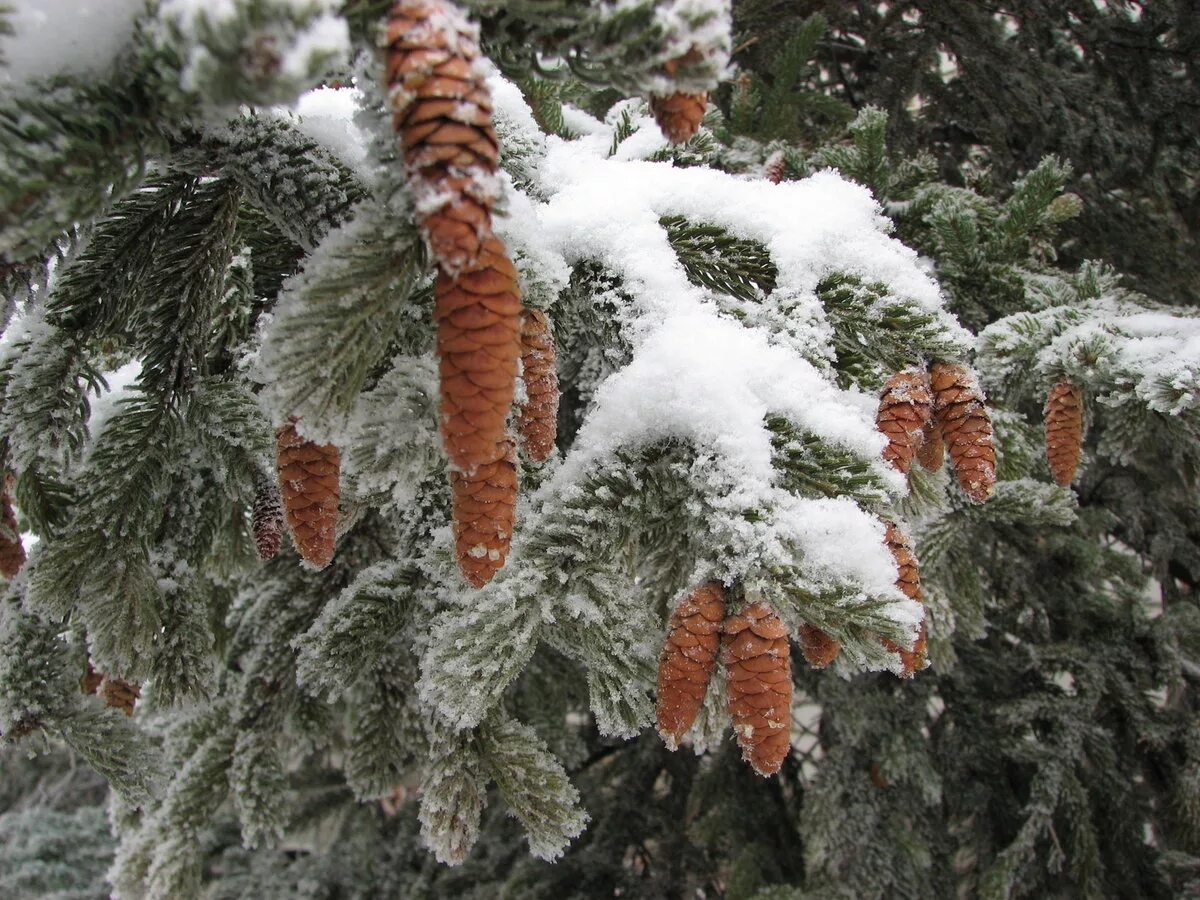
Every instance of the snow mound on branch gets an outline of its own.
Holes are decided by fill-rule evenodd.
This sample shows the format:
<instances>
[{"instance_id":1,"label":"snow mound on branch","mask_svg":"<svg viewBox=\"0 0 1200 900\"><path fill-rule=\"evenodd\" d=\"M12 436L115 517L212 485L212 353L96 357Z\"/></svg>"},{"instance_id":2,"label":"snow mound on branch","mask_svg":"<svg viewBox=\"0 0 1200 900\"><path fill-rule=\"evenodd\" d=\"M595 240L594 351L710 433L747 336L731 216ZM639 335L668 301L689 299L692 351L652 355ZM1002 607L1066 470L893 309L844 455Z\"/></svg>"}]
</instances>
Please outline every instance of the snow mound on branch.
<instances>
[{"instance_id":1,"label":"snow mound on branch","mask_svg":"<svg viewBox=\"0 0 1200 900\"><path fill-rule=\"evenodd\" d=\"M9 12L0 12L0 19L6 20L15 33L0 38L0 90L19 89L31 82L55 75L88 75L103 73L131 42L135 19L145 6L142 0L8 0Z\"/></svg>"}]
</instances>

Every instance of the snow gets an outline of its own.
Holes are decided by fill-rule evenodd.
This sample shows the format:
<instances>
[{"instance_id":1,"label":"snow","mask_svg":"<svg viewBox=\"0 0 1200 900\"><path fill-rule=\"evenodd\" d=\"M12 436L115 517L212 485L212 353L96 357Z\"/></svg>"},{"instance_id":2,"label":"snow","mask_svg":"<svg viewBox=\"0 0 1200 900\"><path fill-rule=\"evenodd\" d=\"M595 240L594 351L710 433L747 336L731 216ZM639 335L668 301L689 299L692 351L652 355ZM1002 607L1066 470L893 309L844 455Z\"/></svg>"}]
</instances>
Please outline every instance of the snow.
<instances>
[{"instance_id":1,"label":"snow","mask_svg":"<svg viewBox=\"0 0 1200 900\"><path fill-rule=\"evenodd\" d=\"M312 78L332 60L346 60L351 50L348 25L337 13L342 4L336 0L262 0L252 3L247 0L164 0L158 12L159 20L167 25L168 42L183 44L180 48L185 57L180 79L181 88L190 91L202 91L212 70L227 66L214 53L212 35L233 29L241 29L242 46L249 48L262 44L278 55L278 76L287 85L299 85Z\"/></svg>"},{"instance_id":2,"label":"snow","mask_svg":"<svg viewBox=\"0 0 1200 900\"><path fill-rule=\"evenodd\" d=\"M847 403L844 393L824 378L810 363L780 346L769 343L767 337L703 306L668 316L644 339L632 363L600 385L593 407L558 477L573 481L615 448L635 446L673 437L688 439L716 451L739 475L743 485L769 486L776 479L769 433L762 424L768 413L782 413L805 429L869 458L879 455L884 443L871 418Z\"/></svg>"},{"instance_id":3,"label":"snow","mask_svg":"<svg viewBox=\"0 0 1200 900\"><path fill-rule=\"evenodd\" d=\"M306 92L299 97L293 107L275 107L274 113L289 120L299 131L328 149L363 180L369 183L368 156L368 136L356 123L355 118L362 106L363 93L355 87L321 87Z\"/></svg>"},{"instance_id":4,"label":"snow","mask_svg":"<svg viewBox=\"0 0 1200 900\"><path fill-rule=\"evenodd\" d=\"M117 410L117 403L130 395L131 390L141 373L141 360L133 360L112 371L102 374L107 388L91 404L91 412L88 424L93 441L101 434L107 422Z\"/></svg>"},{"instance_id":5,"label":"snow","mask_svg":"<svg viewBox=\"0 0 1200 900\"><path fill-rule=\"evenodd\" d=\"M13 8L5 17L16 33L0 37L0 92L10 89L19 89L37 80L60 74L78 76L103 74L132 40L135 19L145 6L142 0L8 0L7 5Z\"/></svg>"}]
</instances>

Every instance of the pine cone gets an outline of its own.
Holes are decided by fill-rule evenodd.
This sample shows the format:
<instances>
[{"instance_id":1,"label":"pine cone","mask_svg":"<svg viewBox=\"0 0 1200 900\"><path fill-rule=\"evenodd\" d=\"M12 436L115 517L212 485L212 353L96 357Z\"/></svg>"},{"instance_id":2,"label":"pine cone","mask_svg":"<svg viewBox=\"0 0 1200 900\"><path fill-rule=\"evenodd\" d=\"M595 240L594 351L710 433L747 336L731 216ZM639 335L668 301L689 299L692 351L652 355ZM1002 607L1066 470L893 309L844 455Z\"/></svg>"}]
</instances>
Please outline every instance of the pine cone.
<instances>
[{"instance_id":1,"label":"pine cone","mask_svg":"<svg viewBox=\"0 0 1200 900\"><path fill-rule=\"evenodd\" d=\"M904 532L892 523L887 523L886 543L895 560L898 571L896 587L911 599L923 603L923 594L921 590L919 568L910 540ZM891 651L898 653L902 661L904 677L911 678L915 672L927 667L925 622L922 622L918 636L911 651L902 648L890 640L885 639L881 642Z\"/></svg>"},{"instance_id":2,"label":"pine cone","mask_svg":"<svg viewBox=\"0 0 1200 900\"><path fill-rule=\"evenodd\" d=\"M665 96L650 96L650 110L663 133L671 143L678 144L685 142L697 133L702 122L707 103L708 93L691 93L678 92ZM667 76L674 77L681 66L703 59L702 52L693 46L687 53L664 64L663 68Z\"/></svg>"},{"instance_id":3,"label":"pine cone","mask_svg":"<svg viewBox=\"0 0 1200 900\"><path fill-rule=\"evenodd\" d=\"M452 464L465 471L498 461L507 450L506 420L513 398L520 345L520 316L522 309L515 269L498 238L488 236L476 267L453 278L440 271L435 287L435 317L438 323L437 343L440 360L443 441Z\"/></svg>"},{"instance_id":4,"label":"pine cone","mask_svg":"<svg viewBox=\"0 0 1200 900\"><path fill-rule=\"evenodd\" d=\"M107 706L120 709L128 716L132 716L136 702L140 695L140 687L136 684L109 676L104 676L99 688L99 695Z\"/></svg>"},{"instance_id":5,"label":"pine cone","mask_svg":"<svg viewBox=\"0 0 1200 900\"><path fill-rule=\"evenodd\" d=\"M103 674L96 671L89 660L85 674L80 680L80 687L82 692L86 694L95 694L99 688L104 678Z\"/></svg>"},{"instance_id":6,"label":"pine cone","mask_svg":"<svg viewBox=\"0 0 1200 900\"><path fill-rule=\"evenodd\" d=\"M767 159L764 165L763 177L770 182L774 184L778 184L782 181L786 166L786 157L782 150L777 150Z\"/></svg>"},{"instance_id":7,"label":"pine cone","mask_svg":"<svg viewBox=\"0 0 1200 900\"><path fill-rule=\"evenodd\" d=\"M883 452L883 458L902 473L907 474L913 458L924 439L924 430L930 421L932 413L932 398L927 377L924 373L905 371L894 375L885 383L877 414L877 428L889 441Z\"/></svg>"},{"instance_id":8,"label":"pine cone","mask_svg":"<svg viewBox=\"0 0 1200 900\"><path fill-rule=\"evenodd\" d=\"M676 749L682 737L691 727L704 699L716 660L726 605L724 589L720 582L712 581L699 586L680 600L670 619L667 636L660 658L658 673L657 727L669 750Z\"/></svg>"},{"instance_id":9,"label":"pine cone","mask_svg":"<svg viewBox=\"0 0 1200 900\"><path fill-rule=\"evenodd\" d=\"M724 622L723 660L726 666L728 707L743 756L760 775L768 776L778 772L790 749L790 734L792 683L787 629L771 605L759 601Z\"/></svg>"},{"instance_id":10,"label":"pine cone","mask_svg":"<svg viewBox=\"0 0 1200 900\"><path fill-rule=\"evenodd\" d=\"M252 517L252 528L258 557L263 560L271 560L277 553L281 544L284 527L283 514L279 490L273 479L259 477L256 485L255 500Z\"/></svg>"},{"instance_id":11,"label":"pine cone","mask_svg":"<svg viewBox=\"0 0 1200 900\"><path fill-rule=\"evenodd\" d=\"M556 351L548 320L544 313L534 309L526 309L521 319L521 358L526 400L520 411L518 429L522 444L531 460L540 462L546 459L554 449L556 436L559 393L556 365Z\"/></svg>"},{"instance_id":12,"label":"pine cone","mask_svg":"<svg viewBox=\"0 0 1200 900\"><path fill-rule=\"evenodd\" d=\"M334 554L340 490L340 455L336 446L316 444L301 437L292 422L277 429L277 456L279 480L288 525L299 554L309 564L319 569L328 565Z\"/></svg>"},{"instance_id":13,"label":"pine cone","mask_svg":"<svg viewBox=\"0 0 1200 900\"><path fill-rule=\"evenodd\" d=\"M978 503L986 500L994 493L996 465L992 427L977 378L967 367L958 364L935 363L931 370L931 383L934 395L934 411L937 424L950 455L953 468L961 486L970 499Z\"/></svg>"},{"instance_id":14,"label":"pine cone","mask_svg":"<svg viewBox=\"0 0 1200 900\"><path fill-rule=\"evenodd\" d=\"M10 478L6 478L0 494L0 543L0 573L7 579L14 578L25 563L26 557L17 522L11 493Z\"/></svg>"},{"instance_id":15,"label":"pine cone","mask_svg":"<svg viewBox=\"0 0 1200 900\"><path fill-rule=\"evenodd\" d=\"M940 431L935 422L931 421L926 423L923 429L921 443L917 446L916 457L923 469L932 472L940 471L944 463L944 443Z\"/></svg>"},{"instance_id":16,"label":"pine cone","mask_svg":"<svg viewBox=\"0 0 1200 900\"><path fill-rule=\"evenodd\" d=\"M423 229L438 264L452 273L474 264L491 234L491 214L494 202L493 178L498 168L499 148L492 122L492 104L483 73L475 31L452 4L438 0L399 0L390 7L386 33L386 77L395 130L399 136Z\"/></svg>"},{"instance_id":17,"label":"pine cone","mask_svg":"<svg viewBox=\"0 0 1200 900\"><path fill-rule=\"evenodd\" d=\"M1081 389L1065 380L1056 384L1050 391L1044 409L1045 434L1047 458L1052 475L1057 484L1067 488L1071 483L1081 458L1083 434L1083 401Z\"/></svg>"},{"instance_id":18,"label":"pine cone","mask_svg":"<svg viewBox=\"0 0 1200 900\"><path fill-rule=\"evenodd\" d=\"M476 588L484 586L504 564L507 556L514 524L517 493L517 469L513 445L511 440L504 445L505 452L499 460L477 467L469 473L452 471L453 513L456 553L460 569L467 581Z\"/></svg>"},{"instance_id":19,"label":"pine cone","mask_svg":"<svg viewBox=\"0 0 1200 900\"><path fill-rule=\"evenodd\" d=\"M684 93L680 92L663 97L652 96L650 100L650 110L663 133L672 144L683 144L698 132L706 110L708 93Z\"/></svg>"},{"instance_id":20,"label":"pine cone","mask_svg":"<svg viewBox=\"0 0 1200 900\"><path fill-rule=\"evenodd\" d=\"M822 630L805 622L800 628L799 640L804 657L811 667L821 669L825 668L833 662L840 652L840 642Z\"/></svg>"}]
</instances>

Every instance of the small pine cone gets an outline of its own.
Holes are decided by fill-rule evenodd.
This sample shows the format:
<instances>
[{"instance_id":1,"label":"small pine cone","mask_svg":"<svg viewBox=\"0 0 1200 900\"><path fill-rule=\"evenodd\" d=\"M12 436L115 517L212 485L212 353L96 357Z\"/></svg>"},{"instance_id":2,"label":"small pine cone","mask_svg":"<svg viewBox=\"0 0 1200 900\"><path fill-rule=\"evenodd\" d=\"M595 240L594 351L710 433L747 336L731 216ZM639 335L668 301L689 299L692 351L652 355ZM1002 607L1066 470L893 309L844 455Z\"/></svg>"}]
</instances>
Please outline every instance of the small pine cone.
<instances>
[{"instance_id":1,"label":"small pine cone","mask_svg":"<svg viewBox=\"0 0 1200 900\"><path fill-rule=\"evenodd\" d=\"M503 567L508 553L514 524L517 493L517 473L515 452L511 441L504 445L504 452L500 459L477 467L469 473L452 471L450 476L453 496L453 517L457 559L462 573L471 586L478 588L489 582L497 571Z\"/></svg>"},{"instance_id":2,"label":"small pine cone","mask_svg":"<svg viewBox=\"0 0 1200 900\"><path fill-rule=\"evenodd\" d=\"M492 122L492 103L486 84L475 32L454 5L440 0L396 0L389 10L386 34L386 79L395 130L399 137L423 229L436 261L453 274L474 264L491 232L491 214L495 199L493 181L499 162L499 146Z\"/></svg>"},{"instance_id":3,"label":"small pine cone","mask_svg":"<svg viewBox=\"0 0 1200 900\"><path fill-rule=\"evenodd\" d=\"M907 534L892 523L887 524L886 543L896 562L898 574L895 586L911 599L923 603L918 562ZM909 678L928 665L925 655L926 649L926 631L924 621L911 651L903 649L890 640L884 639L883 644L888 649L899 654L903 667L903 676Z\"/></svg>"},{"instance_id":4,"label":"small pine cone","mask_svg":"<svg viewBox=\"0 0 1200 900\"><path fill-rule=\"evenodd\" d=\"M1065 380L1056 384L1050 391L1044 409L1045 435L1047 458L1052 475L1058 485L1065 487L1070 486L1081 457L1083 434L1083 401L1081 389Z\"/></svg>"},{"instance_id":5,"label":"small pine cone","mask_svg":"<svg viewBox=\"0 0 1200 900\"><path fill-rule=\"evenodd\" d=\"M279 489L273 479L260 477L256 485L255 498L252 517L252 528L258 557L263 560L271 560L277 553L281 544L284 528L283 513Z\"/></svg>"},{"instance_id":6,"label":"small pine cone","mask_svg":"<svg viewBox=\"0 0 1200 900\"><path fill-rule=\"evenodd\" d=\"M140 687L136 684L105 675L99 689L99 695L106 705L110 707L120 709L128 716L132 716L136 702L140 695Z\"/></svg>"},{"instance_id":7,"label":"small pine cone","mask_svg":"<svg viewBox=\"0 0 1200 900\"><path fill-rule=\"evenodd\" d=\"M786 157L782 150L777 150L767 159L764 166L763 177L770 182L774 184L778 184L782 181L786 166Z\"/></svg>"},{"instance_id":8,"label":"small pine cone","mask_svg":"<svg viewBox=\"0 0 1200 900\"><path fill-rule=\"evenodd\" d=\"M539 462L545 460L554 449L556 436L559 390L556 368L556 350L548 319L544 313L535 309L526 309L521 319L521 361L527 399L519 412L518 429L522 444L531 460Z\"/></svg>"},{"instance_id":9,"label":"small pine cone","mask_svg":"<svg viewBox=\"0 0 1200 900\"><path fill-rule=\"evenodd\" d=\"M888 438L888 444L884 449L882 457L902 473L907 474L913 458L924 439L924 434L932 415L932 397L927 377L924 373L905 371L894 375L885 383L877 413L877 429Z\"/></svg>"},{"instance_id":10,"label":"small pine cone","mask_svg":"<svg viewBox=\"0 0 1200 900\"><path fill-rule=\"evenodd\" d=\"M446 451L453 465L467 473L478 465L491 465L503 456L507 446L506 420L513 400L518 360L521 350L521 303L516 271L499 239L489 235L475 268L454 278L440 271L435 287L435 318L438 324L437 344L440 361L442 433Z\"/></svg>"},{"instance_id":11,"label":"small pine cone","mask_svg":"<svg viewBox=\"0 0 1200 900\"><path fill-rule=\"evenodd\" d=\"M840 652L841 646L839 641L817 627L805 623L800 626L799 640L804 657L811 667L819 669L825 668L833 662Z\"/></svg>"},{"instance_id":12,"label":"small pine cone","mask_svg":"<svg viewBox=\"0 0 1200 900\"><path fill-rule=\"evenodd\" d=\"M758 601L724 622L723 660L726 666L728 707L743 757L759 775L768 776L778 772L790 749L790 731L792 686L790 652L787 629L773 608L765 603Z\"/></svg>"},{"instance_id":13,"label":"small pine cone","mask_svg":"<svg viewBox=\"0 0 1200 900\"><path fill-rule=\"evenodd\" d=\"M409 796L409 788L403 784L396 784L388 796L380 798L380 805L385 815L389 818L394 817L403 807Z\"/></svg>"},{"instance_id":14,"label":"small pine cone","mask_svg":"<svg viewBox=\"0 0 1200 900\"><path fill-rule=\"evenodd\" d=\"M80 687L82 692L86 694L95 694L99 688L104 678L103 674L96 671L89 660L85 674L80 678Z\"/></svg>"},{"instance_id":15,"label":"small pine cone","mask_svg":"<svg viewBox=\"0 0 1200 900\"><path fill-rule=\"evenodd\" d=\"M965 365L935 362L930 372L936 422L949 453L955 473L963 490L973 502L981 503L994 493L996 463L992 427L977 378Z\"/></svg>"},{"instance_id":16,"label":"small pine cone","mask_svg":"<svg viewBox=\"0 0 1200 900\"><path fill-rule=\"evenodd\" d=\"M288 525L300 557L319 570L328 565L334 554L340 490L340 455L337 447L304 440L292 422L277 429L277 457L279 480Z\"/></svg>"},{"instance_id":17,"label":"small pine cone","mask_svg":"<svg viewBox=\"0 0 1200 900\"><path fill-rule=\"evenodd\" d=\"M940 471L944 463L944 443L940 431L935 422L931 421L926 423L922 433L922 438L916 452L916 457L923 469L932 472Z\"/></svg>"},{"instance_id":18,"label":"small pine cone","mask_svg":"<svg viewBox=\"0 0 1200 900\"><path fill-rule=\"evenodd\" d=\"M16 576L26 561L26 555L21 539L11 493L10 479L6 477L0 495L0 547L0 573L8 580Z\"/></svg>"},{"instance_id":19,"label":"small pine cone","mask_svg":"<svg viewBox=\"0 0 1200 900\"><path fill-rule=\"evenodd\" d=\"M684 734L690 729L703 702L717 657L726 604L724 588L719 582L713 581L698 586L680 600L670 619L667 637L660 657L658 675L657 727L669 750L675 750Z\"/></svg>"},{"instance_id":20,"label":"small pine cone","mask_svg":"<svg viewBox=\"0 0 1200 900\"><path fill-rule=\"evenodd\" d=\"M652 96L650 100L650 110L663 133L672 144L683 144L698 132L705 113L708 97L707 93L684 93L680 92L664 97Z\"/></svg>"}]
</instances>

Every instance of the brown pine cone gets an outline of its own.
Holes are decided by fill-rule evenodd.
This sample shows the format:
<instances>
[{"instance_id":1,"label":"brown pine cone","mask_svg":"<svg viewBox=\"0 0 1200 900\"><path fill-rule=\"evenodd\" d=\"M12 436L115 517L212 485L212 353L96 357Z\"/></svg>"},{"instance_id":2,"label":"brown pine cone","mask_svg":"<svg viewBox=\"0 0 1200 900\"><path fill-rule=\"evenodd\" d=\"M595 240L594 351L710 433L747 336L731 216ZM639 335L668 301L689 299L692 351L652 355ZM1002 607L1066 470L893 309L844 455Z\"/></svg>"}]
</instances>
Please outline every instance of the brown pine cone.
<instances>
[{"instance_id":1,"label":"brown pine cone","mask_svg":"<svg viewBox=\"0 0 1200 900\"><path fill-rule=\"evenodd\" d=\"M658 674L657 727L669 750L675 750L683 736L691 727L703 702L715 664L726 607L725 592L720 582L710 581L697 587L680 600L670 619L667 635L660 658Z\"/></svg>"},{"instance_id":2,"label":"brown pine cone","mask_svg":"<svg viewBox=\"0 0 1200 900\"><path fill-rule=\"evenodd\" d=\"M934 398L934 414L960 485L971 500L978 503L987 500L994 493L996 464L992 426L976 376L964 365L938 362L933 365L930 375Z\"/></svg>"},{"instance_id":3,"label":"brown pine cone","mask_svg":"<svg viewBox=\"0 0 1200 900\"><path fill-rule=\"evenodd\" d=\"M940 471L944 463L944 443L940 431L935 422L931 421L924 426L921 441L916 452L916 457L923 469L932 472Z\"/></svg>"},{"instance_id":4,"label":"brown pine cone","mask_svg":"<svg viewBox=\"0 0 1200 900\"><path fill-rule=\"evenodd\" d=\"M280 488L288 525L298 552L306 562L318 569L328 566L334 554L340 490L340 455L337 447L309 442L298 434L294 421L277 429L277 459Z\"/></svg>"},{"instance_id":5,"label":"brown pine cone","mask_svg":"<svg viewBox=\"0 0 1200 900\"><path fill-rule=\"evenodd\" d=\"M665 97L655 96L650 97L650 110L663 133L672 144L683 144L698 132L706 110L708 93L684 93L680 92Z\"/></svg>"},{"instance_id":6,"label":"brown pine cone","mask_svg":"<svg viewBox=\"0 0 1200 900\"><path fill-rule=\"evenodd\" d=\"M1084 412L1081 388L1062 380L1051 389L1044 410L1045 435L1047 458L1052 475L1058 485L1065 487L1070 485L1080 461L1083 437Z\"/></svg>"},{"instance_id":7,"label":"brown pine cone","mask_svg":"<svg viewBox=\"0 0 1200 900\"><path fill-rule=\"evenodd\" d=\"M102 673L97 672L89 660L84 676L80 680L80 687L82 692L86 694L95 694L103 681L104 677Z\"/></svg>"},{"instance_id":8,"label":"brown pine cone","mask_svg":"<svg viewBox=\"0 0 1200 900\"><path fill-rule=\"evenodd\" d=\"M9 483L10 479L6 477L0 495L0 547L0 573L9 580L16 576L26 561L26 556L19 532Z\"/></svg>"},{"instance_id":9,"label":"brown pine cone","mask_svg":"<svg viewBox=\"0 0 1200 900\"><path fill-rule=\"evenodd\" d=\"M110 707L120 709L128 716L132 716L136 702L140 695L140 685L109 676L105 676L99 688L99 695L106 705Z\"/></svg>"},{"instance_id":10,"label":"brown pine cone","mask_svg":"<svg viewBox=\"0 0 1200 900\"><path fill-rule=\"evenodd\" d=\"M510 440L504 446L504 452L500 459L477 467L469 473L454 471L450 475L453 495L453 516L457 558L461 572L471 585L478 588L488 583L506 561L514 525L517 493L517 468L513 444Z\"/></svg>"},{"instance_id":11,"label":"brown pine cone","mask_svg":"<svg viewBox=\"0 0 1200 900\"><path fill-rule=\"evenodd\" d=\"M526 398L518 419L518 432L529 459L540 462L546 459L554 449L556 435L559 392L556 364L556 348L547 317L542 311L526 308L521 320L521 359Z\"/></svg>"},{"instance_id":12,"label":"brown pine cone","mask_svg":"<svg viewBox=\"0 0 1200 900\"><path fill-rule=\"evenodd\" d=\"M790 734L792 686L790 652L786 627L770 604L758 601L724 622L723 659L726 667L728 708L743 756L758 774L768 776L778 772L790 749Z\"/></svg>"},{"instance_id":13,"label":"brown pine cone","mask_svg":"<svg viewBox=\"0 0 1200 900\"><path fill-rule=\"evenodd\" d=\"M438 324L437 343L440 360L442 431L446 451L452 463L464 472L498 461L507 450L506 420L513 398L520 347L520 317L522 309L516 271L498 238L487 237L475 268L454 278L440 271L435 287L435 317Z\"/></svg>"},{"instance_id":14,"label":"brown pine cone","mask_svg":"<svg viewBox=\"0 0 1200 900\"><path fill-rule=\"evenodd\" d=\"M896 585L908 598L924 603L918 564L909 537L893 523L887 523L886 543L895 560L898 571ZM911 651L902 648L890 640L885 639L881 642L890 650L899 654L903 667L903 676L910 679L915 672L927 667L926 650L926 624L922 622L918 636Z\"/></svg>"},{"instance_id":15,"label":"brown pine cone","mask_svg":"<svg viewBox=\"0 0 1200 900\"><path fill-rule=\"evenodd\" d=\"M932 397L927 377L924 373L906 371L895 374L885 383L877 413L877 428L889 441L883 452L883 458L902 473L908 474L912 460L924 438L924 431L930 421L932 413Z\"/></svg>"},{"instance_id":16,"label":"brown pine cone","mask_svg":"<svg viewBox=\"0 0 1200 900\"><path fill-rule=\"evenodd\" d=\"M279 489L272 478L259 477L256 485L255 498L252 516L252 528L258 557L263 560L270 560L276 555L281 545L284 527L283 514Z\"/></svg>"},{"instance_id":17,"label":"brown pine cone","mask_svg":"<svg viewBox=\"0 0 1200 900\"><path fill-rule=\"evenodd\" d=\"M782 180L786 167L786 157L782 150L777 150L767 159L764 165L763 177L770 182L774 184L779 184Z\"/></svg>"},{"instance_id":18,"label":"brown pine cone","mask_svg":"<svg viewBox=\"0 0 1200 900\"><path fill-rule=\"evenodd\" d=\"M833 662L840 652L840 642L822 630L805 622L800 628L799 641L804 657L811 667L821 669L825 668Z\"/></svg>"},{"instance_id":19,"label":"brown pine cone","mask_svg":"<svg viewBox=\"0 0 1200 900\"><path fill-rule=\"evenodd\" d=\"M425 234L437 262L453 274L474 264L491 229L491 214L494 201L493 177L498 169L499 148L492 122L492 103L484 78L474 31L454 6L442 0L396 0L389 10L386 34L386 76L394 128L399 137Z\"/></svg>"}]
</instances>

